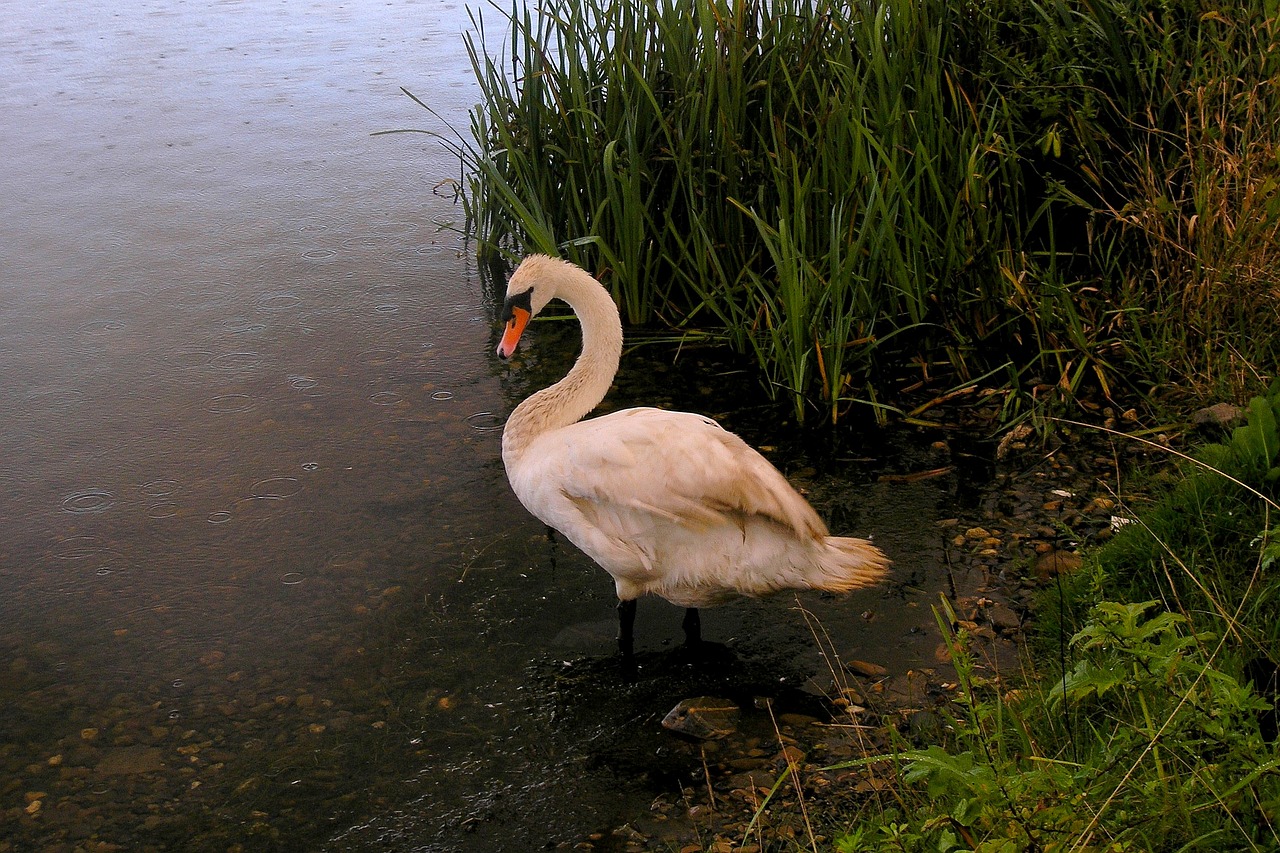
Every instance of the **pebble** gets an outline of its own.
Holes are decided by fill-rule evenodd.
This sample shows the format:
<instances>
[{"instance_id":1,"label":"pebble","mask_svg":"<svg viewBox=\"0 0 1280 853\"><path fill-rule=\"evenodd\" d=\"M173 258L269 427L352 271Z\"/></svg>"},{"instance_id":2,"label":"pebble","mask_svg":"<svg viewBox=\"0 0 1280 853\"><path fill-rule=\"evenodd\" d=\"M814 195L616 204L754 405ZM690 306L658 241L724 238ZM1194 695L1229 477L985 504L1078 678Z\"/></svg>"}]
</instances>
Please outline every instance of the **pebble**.
<instances>
[{"instance_id":1,"label":"pebble","mask_svg":"<svg viewBox=\"0 0 1280 853\"><path fill-rule=\"evenodd\" d=\"M806 753L797 747L788 745L782 748L775 757L774 761L775 765L780 765L785 766L789 765L800 766L804 761L806 757Z\"/></svg>"},{"instance_id":2,"label":"pebble","mask_svg":"<svg viewBox=\"0 0 1280 853\"><path fill-rule=\"evenodd\" d=\"M1001 603L995 603L987 607L986 616L992 626L999 630L1006 631L1017 629L1021 624L1021 618L1011 607Z\"/></svg>"},{"instance_id":3,"label":"pebble","mask_svg":"<svg viewBox=\"0 0 1280 853\"><path fill-rule=\"evenodd\" d=\"M844 668L855 675L870 678L882 678L888 675L888 670L883 666L873 663L856 659L852 659L844 662Z\"/></svg>"},{"instance_id":4,"label":"pebble","mask_svg":"<svg viewBox=\"0 0 1280 853\"><path fill-rule=\"evenodd\" d=\"M1110 498L1104 496L1100 496L1095 498L1088 503L1083 511L1087 514L1107 514L1116 506L1116 502Z\"/></svg>"},{"instance_id":5,"label":"pebble","mask_svg":"<svg viewBox=\"0 0 1280 853\"><path fill-rule=\"evenodd\" d=\"M1197 426L1229 426L1242 419L1244 414L1241 408L1230 403L1223 402L1196 411L1192 416L1192 423Z\"/></svg>"},{"instance_id":6,"label":"pebble","mask_svg":"<svg viewBox=\"0 0 1280 853\"><path fill-rule=\"evenodd\" d=\"M1051 551L1043 554L1037 559L1034 569L1036 576L1042 580L1048 580L1061 574L1071 572L1079 568L1082 564L1082 559L1078 554L1062 551Z\"/></svg>"},{"instance_id":7,"label":"pebble","mask_svg":"<svg viewBox=\"0 0 1280 853\"><path fill-rule=\"evenodd\" d=\"M808 715L796 713L783 713L778 715L777 720L781 725L799 728L819 724L820 720L815 717Z\"/></svg>"}]
</instances>

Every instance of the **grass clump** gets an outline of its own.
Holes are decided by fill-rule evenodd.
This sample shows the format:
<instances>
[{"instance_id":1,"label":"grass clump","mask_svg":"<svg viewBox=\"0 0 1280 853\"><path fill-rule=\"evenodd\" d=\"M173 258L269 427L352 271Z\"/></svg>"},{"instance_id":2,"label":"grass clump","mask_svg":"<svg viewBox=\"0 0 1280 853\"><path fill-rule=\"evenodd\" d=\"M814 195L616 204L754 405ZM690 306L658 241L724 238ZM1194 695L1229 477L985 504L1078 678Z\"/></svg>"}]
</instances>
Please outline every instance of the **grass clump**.
<instances>
[{"instance_id":1,"label":"grass clump","mask_svg":"<svg viewBox=\"0 0 1280 853\"><path fill-rule=\"evenodd\" d=\"M1223 441L1206 444L1183 459L1179 479L1160 501L1140 510L1134 523L1126 525L1113 540L1096 553L1093 576L1075 580L1076 589L1067 589L1060 599L1066 605L1109 597L1132 601L1155 598L1168 610L1193 613L1216 632L1233 637L1242 645L1274 650L1280 649L1280 584L1274 574L1280 554L1280 382L1266 394L1251 400L1245 424L1234 429ZM1068 611L1066 631L1079 627Z\"/></svg>"},{"instance_id":2,"label":"grass clump","mask_svg":"<svg viewBox=\"0 0 1280 853\"><path fill-rule=\"evenodd\" d=\"M770 390L790 399L796 414L835 422L855 404L900 405L908 389L983 383L1058 398L1176 382L1239 395L1257 386L1279 357L1280 297L1273 274L1280 257L1280 41L1271 0L1064 0L971 4L938 0L714 0L617 3L600 0L540 0L477 11L469 48L483 99L471 116L471 138L458 144L466 166L468 222L482 252L515 256L531 250L567 255L608 282L628 322L718 333L758 360ZM1015 393L1004 414L1024 411ZM496 11L502 35L487 28Z\"/></svg>"}]
</instances>

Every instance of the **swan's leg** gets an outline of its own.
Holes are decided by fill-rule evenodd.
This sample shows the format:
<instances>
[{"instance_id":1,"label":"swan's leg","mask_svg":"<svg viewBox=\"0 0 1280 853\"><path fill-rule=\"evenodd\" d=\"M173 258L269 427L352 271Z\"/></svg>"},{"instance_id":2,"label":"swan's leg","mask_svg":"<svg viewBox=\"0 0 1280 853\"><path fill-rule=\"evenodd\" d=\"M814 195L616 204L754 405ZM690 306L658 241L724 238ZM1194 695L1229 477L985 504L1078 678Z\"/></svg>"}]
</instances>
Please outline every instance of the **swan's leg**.
<instances>
[{"instance_id":1,"label":"swan's leg","mask_svg":"<svg viewBox=\"0 0 1280 853\"><path fill-rule=\"evenodd\" d=\"M556 536L556 531L550 525L545 525L546 535L549 547L549 562L551 570L554 572L557 567L558 540Z\"/></svg>"},{"instance_id":2,"label":"swan's leg","mask_svg":"<svg viewBox=\"0 0 1280 853\"><path fill-rule=\"evenodd\" d=\"M636 599L618 601L617 609L619 624L619 630L618 641L619 649L624 659L630 661L633 657L633 634L637 603Z\"/></svg>"},{"instance_id":3,"label":"swan's leg","mask_svg":"<svg viewBox=\"0 0 1280 853\"><path fill-rule=\"evenodd\" d=\"M685 642L686 646L693 647L697 646L701 641L700 620L699 609L690 607L686 609L685 615L682 621L682 625L685 635Z\"/></svg>"}]
</instances>

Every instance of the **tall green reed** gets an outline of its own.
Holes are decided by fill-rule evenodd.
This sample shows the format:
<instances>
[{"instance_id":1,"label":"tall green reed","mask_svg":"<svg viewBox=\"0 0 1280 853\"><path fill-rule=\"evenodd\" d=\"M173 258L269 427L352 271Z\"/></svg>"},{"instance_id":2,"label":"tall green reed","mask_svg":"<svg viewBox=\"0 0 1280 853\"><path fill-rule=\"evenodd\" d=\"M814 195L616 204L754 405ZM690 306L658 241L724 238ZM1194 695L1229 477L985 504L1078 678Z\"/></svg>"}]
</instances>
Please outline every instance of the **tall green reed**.
<instances>
[{"instance_id":1,"label":"tall green reed","mask_svg":"<svg viewBox=\"0 0 1280 853\"><path fill-rule=\"evenodd\" d=\"M1244 236L1274 247L1280 207L1274 174L1275 124L1264 119L1278 94L1258 81L1275 78L1274 27L1246 14L1225 31L1192 0L1155 4L1137 0L994 2L977 7L940 0L664 0L635 4L590 0L515 1L474 12L475 33L467 43L483 98L472 114L471 141L459 145L471 175L465 196L469 225L482 251L514 257L529 250L564 254L605 280L630 323L660 323L675 330L719 330L738 349L755 354L773 392L791 399L796 416L838 421L854 405L898 397L899 388L945 375L950 383L975 383L1000 374L1010 386L1037 385L1069 398L1092 386L1109 395L1125 381L1140 389L1171 374L1174 360L1204 365L1194 354L1251 325L1227 295L1244 286L1250 311L1272 311L1280 303ZM1231 364L1261 364L1280 338L1267 334ZM1177 322L1178 305L1195 310L1192 324ZM496 15L503 34L495 39L485 25ZM1162 78L1165 58L1178 66Z\"/></svg>"},{"instance_id":2,"label":"tall green reed","mask_svg":"<svg viewBox=\"0 0 1280 853\"><path fill-rule=\"evenodd\" d=\"M1011 154L988 110L980 118L946 67L946 44L957 18L943 3L815 4L806 0L708 0L691 5L669 0L641 5L544 0L533 10L516 5L501 14L512 35L499 55L487 44L482 14L470 50L485 98L473 115L473 175L468 204L482 245L514 253L528 249L562 252L603 276L631 323L660 319L677 328L715 321L737 346L756 353L773 386L792 398L798 418L816 410L836 421L873 368L879 342L899 335L966 353L975 334L945 315L939 289L960 286L994 268L991 252L1010 241L1001 232L1007 221L991 210L984 182L1004 179L992 164Z\"/></svg>"}]
</instances>

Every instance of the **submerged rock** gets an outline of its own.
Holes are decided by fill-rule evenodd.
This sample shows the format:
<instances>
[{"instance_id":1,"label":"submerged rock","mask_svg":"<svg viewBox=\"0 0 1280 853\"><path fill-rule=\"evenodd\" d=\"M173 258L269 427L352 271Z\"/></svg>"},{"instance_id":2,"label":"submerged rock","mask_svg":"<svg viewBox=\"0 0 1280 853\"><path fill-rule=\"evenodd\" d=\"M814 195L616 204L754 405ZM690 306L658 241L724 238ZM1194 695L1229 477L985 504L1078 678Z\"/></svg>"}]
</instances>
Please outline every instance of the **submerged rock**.
<instances>
[{"instance_id":1,"label":"submerged rock","mask_svg":"<svg viewBox=\"0 0 1280 853\"><path fill-rule=\"evenodd\" d=\"M165 768L164 753L160 748L124 747L111 750L99 761L95 769L100 775L134 775L159 772Z\"/></svg>"},{"instance_id":2,"label":"submerged rock","mask_svg":"<svg viewBox=\"0 0 1280 853\"><path fill-rule=\"evenodd\" d=\"M867 678L882 678L888 675L888 669L881 665L857 659L852 659L844 662L844 668L855 675Z\"/></svg>"},{"instance_id":3,"label":"submerged rock","mask_svg":"<svg viewBox=\"0 0 1280 853\"><path fill-rule=\"evenodd\" d=\"M727 737L736 731L740 710L739 706L730 700L713 697L702 696L683 700L674 707L662 721L663 727L681 734L703 740L711 740Z\"/></svg>"}]
</instances>

